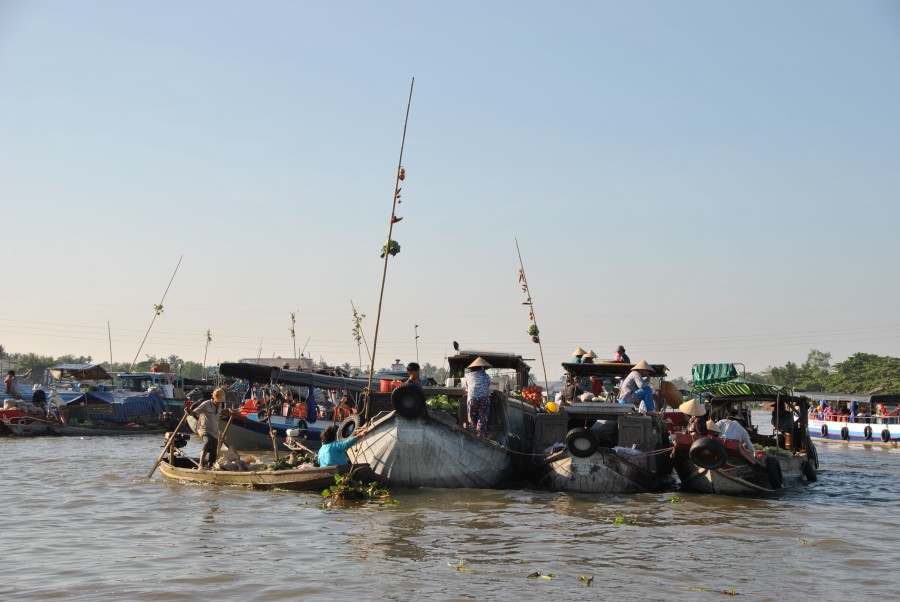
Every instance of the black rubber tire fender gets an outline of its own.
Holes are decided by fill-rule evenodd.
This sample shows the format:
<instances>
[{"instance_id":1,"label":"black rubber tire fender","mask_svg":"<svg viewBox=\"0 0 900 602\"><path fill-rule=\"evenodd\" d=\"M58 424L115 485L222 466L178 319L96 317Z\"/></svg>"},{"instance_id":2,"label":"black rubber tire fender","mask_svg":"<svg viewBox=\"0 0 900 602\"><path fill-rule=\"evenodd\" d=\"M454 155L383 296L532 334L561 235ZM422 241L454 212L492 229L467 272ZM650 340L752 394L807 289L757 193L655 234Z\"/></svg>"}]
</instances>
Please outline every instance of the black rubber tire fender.
<instances>
[{"instance_id":1,"label":"black rubber tire fender","mask_svg":"<svg viewBox=\"0 0 900 602\"><path fill-rule=\"evenodd\" d=\"M725 446L718 440L711 438L699 438L691 446L689 452L689 457L694 464L705 469L712 470L720 468L726 464L728 456Z\"/></svg>"},{"instance_id":2,"label":"black rubber tire fender","mask_svg":"<svg viewBox=\"0 0 900 602\"><path fill-rule=\"evenodd\" d=\"M871 426L867 425L864 429L864 439L868 441L872 440L872 430Z\"/></svg>"},{"instance_id":3,"label":"black rubber tire fender","mask_svg":"<svg viewBox=\"0 0 900 602\"><path fill-rule=\"evenodd\" d=\"M811 483L817 481L817 476L816 471L811 462L805 461L801 466L802 472L807 481Z\"/></svg>"},{"instance_id":4,"label":"black rubber tire fender","mask_svg":"<svg viewBox=\"0 0 900 602\"><path fill-rule=\"evenodd\" d=\"M781 465L777 458L773 456L767 456L765 464L769 479L770 486L774 489L780 489L783 485L783 474Z\"/></svg>"},{"instance_id":5,"label":"black rubber tire fender","mask_svg":"<svg viewBox=\"0 0 900 602\"><path fill-rule=\"evenodd\" d=\"M594 432L586 428L576 428L569 431L566 436L566 447L573 456L584 458L592 456L597 450L599 446L599 440Z\"/></svg>"},{"instance_id":6,"label":"black rubber tire fender","mask_svg":"<svg viewBox=\"0 0 900 602\"><path fill-rule=\"evenodd\" d=\"M841 439L845 441L849 440L849 430L846 426L841 429L840 433Z\"/></svg>"},{"instance_id":7,"label":"black rubber tire fender","mask_svg":"<svg viewBox=\"0 0 900 602\"><path fill-rule=\"evenodd\" d=\"M821 433L823 438L827 438L828 436L828 426L827 424L823 424L821 428Z\"/></svg>"},{"instance_id":8,"label":"black rubber tire fender","mask_svg":"<svg viewBox=\"0 0 900 602\"><path fill-rule=\"evenodd\" d=\"M394 390L391 395L391 403L396 413L403 417L412 419L421 416L426 410L426 401L424 393L421 388L415 385L407 384L399 387Z\"/></svg>"},{"instance_id":9,"label":"black rubber tire fender","mask_svg":"<svg viewBox=\"0 0 900 602\"><path fill-rule=\"evenodd\" d=\"M881 435L881 441L887 443L891 441L891 435L890 431L886 428L882 430Z\"/></svg>"},{"instance_id":10,"label":"black rubber tire fender","mask_svg":"<svg viewBox=\"0 0 900 602\"><path fill-rule=\"evenodd\" d=\"M360 415L353 414L341 422L337 431L337 439L341 441L352 438L357 429L359 428L362 422Z\"/></svg>"}]
</instances>

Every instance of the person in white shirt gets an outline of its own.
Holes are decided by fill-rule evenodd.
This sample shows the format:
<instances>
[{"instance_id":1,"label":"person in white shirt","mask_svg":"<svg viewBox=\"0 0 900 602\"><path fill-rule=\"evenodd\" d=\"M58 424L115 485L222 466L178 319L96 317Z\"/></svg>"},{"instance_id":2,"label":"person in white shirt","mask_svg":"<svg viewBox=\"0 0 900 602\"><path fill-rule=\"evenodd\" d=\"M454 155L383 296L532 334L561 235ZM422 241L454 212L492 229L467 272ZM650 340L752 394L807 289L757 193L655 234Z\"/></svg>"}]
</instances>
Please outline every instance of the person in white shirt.
<instances>
[{"instance_id":1,"label":"person in white shirt","mask_svg":"<svg viewBox=\"0 0 900 602\"><path fill-rule=\"evenodd\" d=\"M727 418L719 421L717 424L720 430L721 437L738 441L745 445L750 453L755 452L755 448L748 432L740 423L734 420L734 414L729 414Z\"/></svg>"}]
</instances>

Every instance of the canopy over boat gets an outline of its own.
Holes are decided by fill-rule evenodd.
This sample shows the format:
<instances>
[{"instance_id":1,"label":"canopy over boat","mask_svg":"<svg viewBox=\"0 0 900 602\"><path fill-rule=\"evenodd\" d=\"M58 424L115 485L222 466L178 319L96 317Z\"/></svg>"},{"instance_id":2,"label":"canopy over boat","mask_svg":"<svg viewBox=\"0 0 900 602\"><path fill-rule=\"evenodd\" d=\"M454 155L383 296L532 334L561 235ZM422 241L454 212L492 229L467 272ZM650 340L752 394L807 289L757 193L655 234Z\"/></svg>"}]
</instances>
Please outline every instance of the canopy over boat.
<instances>
[{"instance_id":1,"label":"canopy over boat","mask_svg":"<svg viewBox=\"0 0 900 602\"><path fill-rule=\"evenodd\" d=\"M522 356L510 353L502 353L487 351L461 350L455 355L447 358L449 369L449 376L453 378L464 378L466 369L480 357L489 363L492 369L513 370L516 374L516 389L528 385L531 379L530 374L531 368Z\"/></svg>"},{"instance_id":2,"label":"canopy over boat","mask_svg":"<svg viewBox=\"0 0 900 602\"><path fill-rule=\"evenodd\" d=\"M696 387L717 383L724 383L740 376L734 363L718 363L716 364L695 364L692 368L692 379Z\"/></svg>"},{"instance_id":3,"label":"canopy over boat","mask_svg":"<svg viewBox=\"0 0 900 602\"><path fill-rule=\"evenodd\" d=\"M155 416L162 413L165 409L159 396L155 393L146 393L123 396L109 392L89 391L66 402L66 406L70 408L87 405L89 416L92 420L119 423L126 423L138 417L145 416Z\"/></svg>"},{"instance_id":4,"label":"canopy over boat","mask_svg":"<svg viewBox=\"0 0 900 602\"><path fill-rule=\"evenodd\" d=\"M54 379L60 380L65 376L81 380L112 380L111 376L102 366L94 364L61 364L48 369Z\"/></svg>"},{"instance_id":5,"label":"canopy over boat","mask_svg":"<svg viewBox=\"0 0 900 602\"><path fill-rule=\"evenodd\" d=\"M331 376L315 373L290 370L269 366L244 363L223 363L219 368L220 374L227 377L245 379L255 383L277 382L289 385L311 385L315 387L326 389L339 389L354 392L361 392L368 386L368 381L364 379L356 379Z\"/></svg>"},{"instance_id":6,"label":"canopy over boat","mask_svg":"<svg viewBox=\"0 0 900 602\"><path fill-rule=\"evenodd\" d=\"M805 396L795 396L793 390L783 386L754 382L738 377L725 382L712 383L694 387L693 392L698 393L710 393L716 400L727 399L749 399L763 401L773 401L779 398L786 400L790 398L805 399Z\"/></svg>"}]
</instances>

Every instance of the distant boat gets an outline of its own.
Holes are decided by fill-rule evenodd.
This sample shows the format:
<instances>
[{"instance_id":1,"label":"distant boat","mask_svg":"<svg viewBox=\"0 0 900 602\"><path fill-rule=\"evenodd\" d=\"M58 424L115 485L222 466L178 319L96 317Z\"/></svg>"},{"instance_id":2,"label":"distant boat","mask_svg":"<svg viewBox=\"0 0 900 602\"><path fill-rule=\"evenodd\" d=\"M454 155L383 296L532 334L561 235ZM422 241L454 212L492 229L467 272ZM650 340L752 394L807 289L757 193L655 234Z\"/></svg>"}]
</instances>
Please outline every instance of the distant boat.
<instances>
[{"instance_id":1,"label":"distant boat","mask_svg":"<svg viewBox=\"0 0 900 602\"><path fill-rule=\"evenodd\" d=\"M900 403L900 395L892 394L854 395L807 393L813 400L828 404L833 408L843 405L847 413L841 416L835 415L825 420L821 408L811 408L809 416L809 429L811 437L818 441L872 444L896 447L900 439L900 404L892 411L887 411L887 404L895 405Z\"/></svg>"}]
</instances>

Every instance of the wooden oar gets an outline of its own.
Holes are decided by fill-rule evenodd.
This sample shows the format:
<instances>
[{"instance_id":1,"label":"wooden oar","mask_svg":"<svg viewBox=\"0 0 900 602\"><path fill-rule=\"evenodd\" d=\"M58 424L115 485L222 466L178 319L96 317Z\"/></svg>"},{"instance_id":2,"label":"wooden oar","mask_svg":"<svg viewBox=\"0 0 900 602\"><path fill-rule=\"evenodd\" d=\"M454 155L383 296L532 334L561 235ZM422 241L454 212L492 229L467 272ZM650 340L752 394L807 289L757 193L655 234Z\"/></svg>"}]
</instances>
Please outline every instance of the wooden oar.
<instances>
[{"instance_id":1,"label":"wooden oar","mask_svg":"<svg viewBox=\"0 0 900 602\"><path fill-rule=\"evenodd\" d=\"M218 458L223 444L228 431L234 417L233 410L230 414L225 428L220 436L216 450L216 457Z\"/></svg>"},{"instance_id":2,"label":"wooden oar","mask_svg":"<svg viewBox=\"0 0 900 602\"><path fill-rule=\"evenodd\" d=\"M171 453L175 438L181 427L188 415L188 411L186 409L176 428L172 431L172 435L162 451L150 472L148 473L147 478L152 478L153 475L167 452Z\"/></svg>"}]
</instances>

